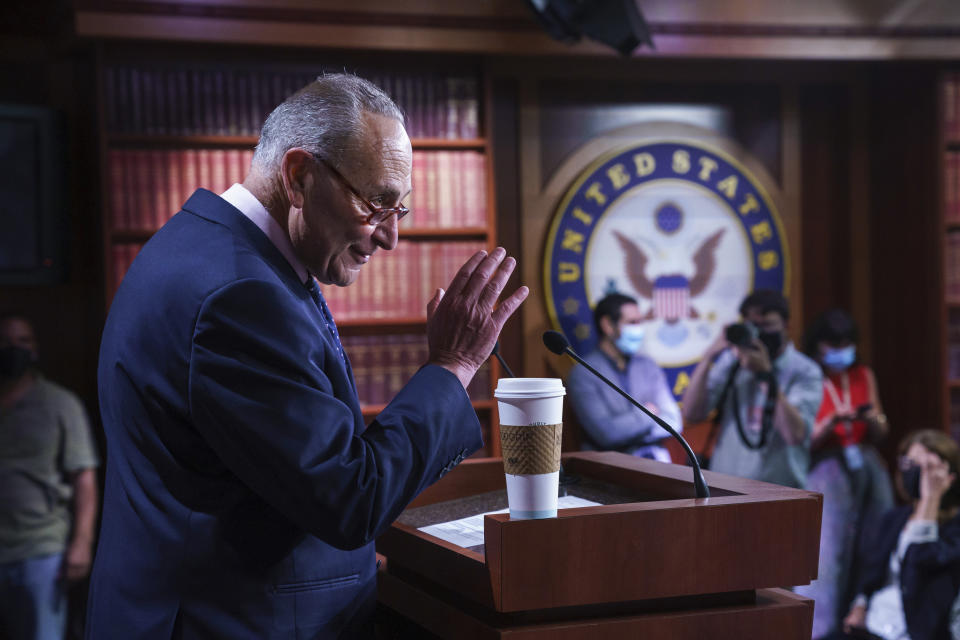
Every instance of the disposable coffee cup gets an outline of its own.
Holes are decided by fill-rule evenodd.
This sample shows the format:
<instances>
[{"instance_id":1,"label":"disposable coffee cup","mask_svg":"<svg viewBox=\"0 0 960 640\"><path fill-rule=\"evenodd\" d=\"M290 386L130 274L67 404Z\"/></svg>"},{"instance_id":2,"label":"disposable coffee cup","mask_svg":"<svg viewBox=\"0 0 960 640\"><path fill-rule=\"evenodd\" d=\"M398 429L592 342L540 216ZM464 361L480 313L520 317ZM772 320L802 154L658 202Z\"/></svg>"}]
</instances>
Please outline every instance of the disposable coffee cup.
<instances>
[{"instance_id":1,"label":"disposable coffee cup","mask_svg":"<svg viewBox=\"0 0 960 640\"><path fill-rule=\"evenodd\" d=\"M510 517L514 519L532 519L556 517L562 433L562 417L564 388L559 378L500 378L494 395L498 402L500 422L501 452L503 457Z\"/></svg>"}]
</instances>

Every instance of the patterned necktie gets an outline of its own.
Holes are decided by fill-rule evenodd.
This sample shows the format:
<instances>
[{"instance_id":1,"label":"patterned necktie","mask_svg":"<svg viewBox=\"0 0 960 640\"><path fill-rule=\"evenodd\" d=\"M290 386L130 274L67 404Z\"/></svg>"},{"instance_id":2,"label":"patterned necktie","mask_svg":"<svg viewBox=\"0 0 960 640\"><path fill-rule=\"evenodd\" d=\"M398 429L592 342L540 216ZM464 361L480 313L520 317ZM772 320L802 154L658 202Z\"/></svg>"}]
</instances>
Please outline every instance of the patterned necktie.
<instances>
[{"instance_id":1,"label":"patterned necktie","mask_svg":"<svg viewBox=\"0 0 960 640\"><path fill-rule=\"evenodd\" d=\"M325 324L332 337L341 360L346 364L346 360L344 352L335 323L315 278L310 276L306 285L308 291L324 319Z\"/></svg>"}]
</instances>

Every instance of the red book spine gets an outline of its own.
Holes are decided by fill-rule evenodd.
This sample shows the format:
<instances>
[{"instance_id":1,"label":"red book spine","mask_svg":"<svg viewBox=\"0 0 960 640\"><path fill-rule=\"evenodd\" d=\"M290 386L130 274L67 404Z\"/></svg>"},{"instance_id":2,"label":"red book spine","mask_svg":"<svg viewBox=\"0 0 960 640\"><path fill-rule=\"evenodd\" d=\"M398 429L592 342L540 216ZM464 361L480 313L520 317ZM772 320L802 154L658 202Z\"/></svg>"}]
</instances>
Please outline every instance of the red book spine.
<instances>
[{"instance_id":1,"label":"red book spine","mask_svg":"<svg viewBox=\"0 0 960 640\"><path fill-rule=\"evenodd\" d=\"M139 176L139 152L132 150L126 150L124 154L123 187L124 195L123 199L124 205L122 218L117 221L123 229L135 228L138 217L137 211L140 205L138 186Z\"/></svg>"},{"instance_id":2,"label":"red book spine","mask_svg":"<svg viewBox=\"0 0 960 640\"><path fill-rule=\"evenodd\" d=\"M168 220L178 211L184 200L183 193L183 188L181 185L181 170L179 164L179 154L177 150L173 150L165 153L165 162L168 184L167 182L168 198L166 215Z\"/></svg>"},{"instance_id":3,"label":"red book spine","mask_svg":"<svg viewBox=\"0 0 960 640\"><path fill-rule=\"evenodd\" d=\"M126 214L125 191L125 165L127 152L123 150L111 150L108 155L110 168L110 198L111 228L115 230L125 228L124 218Z\"/></svg>"},{"instance_id":4,"label":"red book spine","mask_svg":"<svg viewBox=\"0 0 960 640\"><path fill-rule=\"evenodd\" d=\"M370 389L369 336L358 336L351 339L351 361L358 395L361 405L370 404Z\"/></svg>"},{"instance_id":5,"label":"red book spine","mask_svg":"<svg viewBox=\"0 0 960 640\"><path fill-rule=\"evenodd\" d=\"M466 200L464 191L463 160L464 156L462 152L451 151L446 153L448 160L449 172L447 176L447 181L450 186L450 211L449 226L454 227L463 227L467 218L466 209L469 205Z\"/></svg>"},{"instance_id":6,"label":"red book spine","mask_svg":"<svg viewBox=\"0 0 960 640\"><path fill-rule=\"evenodd\" d=\"M407 240L403 245L403 253L397 256L401 262L396 274L398 299L396 309L407 317L416 317L420 315L419 311L420 303L415 291L415 265L416 244Z\"/></svg>"},{"instance_id":7,"label":"red book spine","mask_svg":"<svg viewBox=\"0 0 960 640\"><path fill-rule=\"evenodd\" d=\"M210 161L210 149L198 149L196 153L196 166L198 182L198 186L211 190L213 187L211 182Z\"/></svg>"},{"instance_id":8,"label":"red book spine","mask_svg":"<svg viewBox=\"0 0 960 640\"><path fill-rule=\"evenodd\" d=\"M448 228L454 225L454 211L453 188L451 164L451 152L447 151L441 151L436 153L438 162L437 172L438 196L439 226L443 228Z\"/></svg>"},{"instance_id":9,"label":"red book spine","mask_svg":"<svg viewBox=\"0 0 960 640\"><path fill-rule=\"evenodd\" d=\"M226 174L227 170L226 165L226 152L223 150L210 150L211 172L211 181L213 185L212 189L215 193L220 194L226 190L227 180Z\"/></svg>"},{"instance_id":10,"label":"red book spine","mask_svg":"<svg viewBox=\"0 0 960 640\"><path fill-rule=\"evenodd\" d=\"M386 383L384 356L384 350L380 342L379 338L371 337L370 377L370 404L381 404L385 402L386 391L385 387Z\"/></svg>"},{"instance_id":11,"label":"red book spine","mask_svg":"<svg viewBox=\"0 0 960 640\"><path fill-rule=\"evenodd\" d=\"M152 208L153 204L150 191L151 183L149 160L149 152L144 150L135 150L136 175L134 187L134 191L137 195L137 205L131 217L130 223L133 228L141 229L150 228L152 221Z\"/></svg>"},{"instance_id":12,"label":"red book spine","mask_svg":"<svg viewBox=\"0 0 960 640\"><path fill-rule=\"evenodd\" d=\"M152 150L150 156L151 192L153 196L151 225L151 229L159 229L163 224L168 216L167 208L168 184L164 152L160 150Z\"/></svg>"},{"instance_id":13,"label":"red book spine","mask_svg":"<svg viewBox=\"0 0 960 640\"><path fill-rule=\"evenodd\" d=\"M434 282L432 268L434 248L435 245L426 243L418 245L419 277L419 296L422 302L422 307L416 315L416 317L423 317L425 314L425 306L433 297L439 284Z\"/></svg>"},{"instance_id":14,"label":"red book spine","mask_svg":"<svg viewBox=\"0 0 960 640\"><path fill-rule=\"evenodd\" d=\"M408 229L414 226L419 226L419 219L420 215L416 203L416 195L421 186L419 176L419 164L420 152L414 151L412 160L411 171L411 184L412 190L406 197L401 200L402 204L412 211L397 225L400 230Z\"/></svg>"},{"instance_id":15,"label":"red book spine","mask_svg":"<svg viewBox=\"0 0 960 640\"><path fill-rule=\"evenodd\" d=\"M437 152L424 152L424 158L425 162L424 166L426 186L424 208L426 209L425 222L425 226L432 228L436 228L440 226L440 217L438 211L438 183L437 160Z\"/></svg>"},{"instance_id":16,"label":"red book spine","mask_svg":"<svg viewBox=\"0 0 960 640\"><path fill-rule=\"evenodd\" d=\"M192 149L185 149L180 151L180 162L182 174L182 182L185 195L183 202L199 187L197 168L198 164L197 151Z\"/></svg>"},{"instance_id":17,"label":"red book spine","mask_svg":"<svg viewBox=\"0 0 960 640\"><path fill-rule=\"evenodd\" d=\"M464 201L466 209L463 225L471 227L485 227L485 204L484 189L482 188L481 175L483 156L479 152L467 151L462 154L465 165L463 170L465 183L464 190Z\"/></svg>"}]
</instances>

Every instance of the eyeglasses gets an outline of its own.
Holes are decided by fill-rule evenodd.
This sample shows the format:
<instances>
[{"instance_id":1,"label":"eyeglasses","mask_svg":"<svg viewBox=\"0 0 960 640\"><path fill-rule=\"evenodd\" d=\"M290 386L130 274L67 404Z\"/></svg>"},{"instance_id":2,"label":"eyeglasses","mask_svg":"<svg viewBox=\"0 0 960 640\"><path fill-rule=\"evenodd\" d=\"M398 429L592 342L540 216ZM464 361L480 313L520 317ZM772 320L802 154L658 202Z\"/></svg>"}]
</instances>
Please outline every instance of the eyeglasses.
<instances>
[{"instance_id":1,"label":"eyeglasses","mask_svg":"<svg viewBox=\"0 0 960 640\"><path fill-rule=\"evenodd\" d=\"M321 156L317 154L312 154L316 159L330 170L348 190L362 202L371 212L364 220L364 224L376 226L384 222L392 215L396 215L398 221L409 213L409 209L401 203L396 207L379 207L374 205L360 194L340 172L329 162Z\"/></svg>"}]
</instances>

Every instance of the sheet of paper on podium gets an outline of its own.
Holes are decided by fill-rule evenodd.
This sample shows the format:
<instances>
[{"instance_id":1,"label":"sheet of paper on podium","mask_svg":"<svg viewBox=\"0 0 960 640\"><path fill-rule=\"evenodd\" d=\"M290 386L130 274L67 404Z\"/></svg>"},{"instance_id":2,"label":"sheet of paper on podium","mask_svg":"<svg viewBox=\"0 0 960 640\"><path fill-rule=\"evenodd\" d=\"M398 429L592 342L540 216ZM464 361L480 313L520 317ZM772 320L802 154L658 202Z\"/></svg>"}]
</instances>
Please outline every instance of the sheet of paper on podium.
<instances>
[{"instance_id":1,"label":"sheet of paper on podium","mask_svg":"<svg viewBox=\"0 0 960 640\"><path fill-rule=\"evenodd\" d=\"M483 520L485 515L496 513L507 513L510 509L503 509L496 511L486 512L458 520L421 527L420 531L465 548L473 547L484 544L484 531ZM582 507L599 506L600 503L569 495L558 498L558 509L578 508Z\"/></svg>"}]
</instances>

